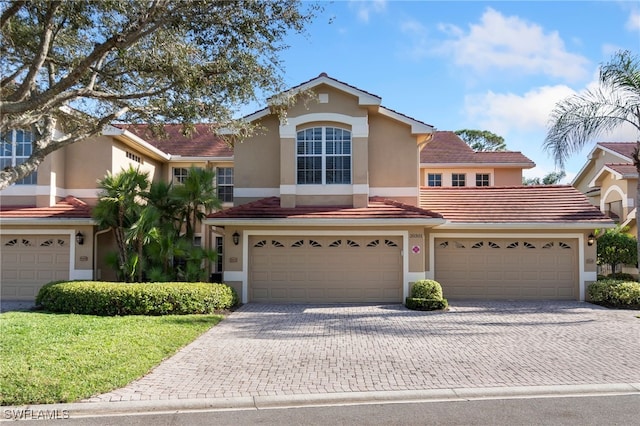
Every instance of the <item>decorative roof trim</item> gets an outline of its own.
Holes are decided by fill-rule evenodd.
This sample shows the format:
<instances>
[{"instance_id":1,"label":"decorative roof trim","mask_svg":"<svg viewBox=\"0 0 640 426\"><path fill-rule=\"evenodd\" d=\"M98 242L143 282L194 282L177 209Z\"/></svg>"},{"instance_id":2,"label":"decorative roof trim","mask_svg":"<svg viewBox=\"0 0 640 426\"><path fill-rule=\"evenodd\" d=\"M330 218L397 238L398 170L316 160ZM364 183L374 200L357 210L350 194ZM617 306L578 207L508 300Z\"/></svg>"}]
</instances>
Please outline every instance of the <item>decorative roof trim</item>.
<instances>
[{"instance_id":1,"label":"decorative roof trim","mask_svg":"<svg viewBox=\"0 0 640 426\"><path fill-rule=\"evenodd\" d=\"M380 219L331 219L309 218L266 218L262 219L252 218L205 218L202 224L225 226L231 225L238 226L246 226L255 225L272 227L273 226L386 226L418 226L429 225L434 226L442 224L446 221L440 218L416 218L394 219L390 218Z\"/></svg>"},{"instance_id":2,"label":"decorative roof trim","mask_svg":"<svg viewBox=\"0 0 640 426\"><path fill-rule=\"evenodd\" d=\"M563 229L586 230L593 230L594 226L593 222L582 221L574 222L557 222L540 223L542 222L520 222L498 223L459 222L447 222L436 227L437 230L445 229L468 230L512 230L516 229L527 230L554 230ZM598 223L598 228L615 228L616 223Z\"/></svg>"},{"instance_id":3,"label":"decorative roof trim","mask_svg":"<svg viewBox=\"0 0 640 426\"><path fill-rule=\"evenodd\" d=\"M531 168L535 167L535 163L531 162L515 163L480 163L482 162L474 163L468 163L470 162L462 163L451 162L449 163L420 163L420 168L452 168L459 167L482 168L515 168L513 167Z\"/></svg>"},{"instance_id":4,"label":"decorative roof trim","mask_svg":"<svg viewBox=\"0 0 640 426\"><path fill-rule=\"evenodd\" d=\"M595 146L589 153L587 157L588 160L585 163L575 176L571 183L572 186L576 186L577 182L582 179L583 175L587 172L587 170L592 163L592 161L596 159L596 151L599 150L607 152L631 163L633 162L633 159L625 156L601 144L606 142L598 142ZM628 143L634 143L633 141Z\"/></svg>"},{"instance_id":5,"label":"decorative roof trim","mask_svg":"<svg viewBox=\"0 0 640 426\"><path fill-rule=\"evenodd\" d=\"M2 218L2 223L0 228L7 225L35 225L39 226L44 225L89 225L94 226L98 224L94 219L90 218L37 218L22 217L18 218ZM27 233L29 230L25 230Z\"/></svg>"},{"instance_id":6,"label":"decorative roof trim","mask_svg":"<svg viewBox=\"0 0 640 426\"><path fill-rule=\"evenodd\" d=\"M436 129L432 126L387 108L380 106L377 111L382 115L393 119L401 122L410 126L411 128L411 133L415 135L420 134L432 134Z\"/></svg>"},{"instance_id":7,"label":"decorative roof trim","mask_svg":"<svg viewBox=\"0 0 640 426\"><path fill-rule=\"evenodd\" d=\"M124 138L138 145L150 153L167 161L171 159L171 155L160 150L143 139L138 136L127 130L118 128L114 126L109 125L103 130L102 134L106 136L111 136Z\"/></svg>"}]
</instances>

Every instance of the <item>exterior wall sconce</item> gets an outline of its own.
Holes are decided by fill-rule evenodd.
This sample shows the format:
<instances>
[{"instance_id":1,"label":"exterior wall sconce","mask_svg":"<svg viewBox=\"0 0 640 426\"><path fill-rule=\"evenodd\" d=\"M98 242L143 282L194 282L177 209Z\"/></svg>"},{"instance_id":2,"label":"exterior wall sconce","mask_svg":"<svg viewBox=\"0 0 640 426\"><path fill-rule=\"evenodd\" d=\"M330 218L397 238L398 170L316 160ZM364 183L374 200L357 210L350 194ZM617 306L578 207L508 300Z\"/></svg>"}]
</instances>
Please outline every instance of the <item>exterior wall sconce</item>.
<instances>
[{"instance_id":1,"label":"exterior wall sconce","mask_svg":"<svg viewBox=\"0 0 640 426\"><path fill-rule=\"evenodd\" d=\"M234 245L238 245L239 243L240 234L236 231L232 234L232 238Z\"/></svg>"},{"instance_id":2,"label":"exterior wall sconce","mask_svg":"<svg viewBox=\"0 0 640 426\"><path fill-rule=\"evenodd\" d=\"M594 234L592 233L590 233L587 238L587 242L588 246L593 246L595 243L596 239Z\"/></svg>"},{"instance_id":3,"label":"exterior wall sconce","mask_svg":"<svg viewBox=\"0 0 640 426\"><path fill-rule=\"evenodd\" d=\"M76 241L78 245L83 245L84 243L84 234L78 231L75 236Z\"/></svg>"}]
</instances>

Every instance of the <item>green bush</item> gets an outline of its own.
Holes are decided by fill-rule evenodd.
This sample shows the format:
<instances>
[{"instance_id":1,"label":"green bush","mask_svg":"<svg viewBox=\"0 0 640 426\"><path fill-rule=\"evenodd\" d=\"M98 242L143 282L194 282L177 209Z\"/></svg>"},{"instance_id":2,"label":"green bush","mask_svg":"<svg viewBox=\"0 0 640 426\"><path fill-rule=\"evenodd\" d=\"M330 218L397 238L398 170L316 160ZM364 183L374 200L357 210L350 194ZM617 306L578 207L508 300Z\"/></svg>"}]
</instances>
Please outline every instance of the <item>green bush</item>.
<instances>
[{"instance_id":1,"label":"green bush","mask_svg":"<svg viewBox=\"0 0 640 426\"><path fill-rule=\"evenodd\" d=\"M437 281L433 280L419 280L412 285L411 292L411 298L437 299L442 299L443 297L442 287Z\"/></svg>"},{"instance_id":2,"label":"green bush","mask_svg":"<svg viewBox=\"0 0 640 426\"><path fill-rule=\"evenodd\" d=\"M419 280L412 285L410 296L406 300L406 307L410 309L426 311L433 310L445 309L449 306L447 300L443 298L443 294L441 284L434 280Z\"/></svg>"},{"instance_id":3,"label":"green bush","mask_svg":"<svg viewBox=\"0 0 640 426\"><path fill-rule=\"evenodd\" d=\"M54 312L111 316L120 315L162 315L207 314L230 308L238 304L238 298L234 289L225 284L197 283L123 283L84 281L62 282L57 281L43 286L36 297L36 305L46 310Z\"/></svg>"},{"instance_id":4,"label":"green bush","mask_svg":"<svg viewBox=\"0 0 640 426\"><path fill-rule=\"evenodd\" d=\"M632 309L640 309L640 282L609 279L604 279L591 284L588 288L588 296L590 301L594 303L609 307Z\"/></svg>"},{"instance_id":5,"label":"green bush","mask_svg":"<svg viewBox=\"0 0 640 426\"><path fill-rule=\"evenodd\" d=\"M632 275L627 273L617 272L618 273L613 273L606 276L606 279L616 280L629 281L635 281L635 277Z\"/></svg>"},{"instance_id":6,"label":"green bush","mask_svg":"<svg viewBox=\"0 0 640 426\"><path fill-rule=\"evenodd\" d=\"M439 310L445 309L448 307L448 303L446 299L442 298L439 299L435 298L422 298L408 297L406 300L406 306L408 309L424 311Z\"/></svg>"}]
</instances>

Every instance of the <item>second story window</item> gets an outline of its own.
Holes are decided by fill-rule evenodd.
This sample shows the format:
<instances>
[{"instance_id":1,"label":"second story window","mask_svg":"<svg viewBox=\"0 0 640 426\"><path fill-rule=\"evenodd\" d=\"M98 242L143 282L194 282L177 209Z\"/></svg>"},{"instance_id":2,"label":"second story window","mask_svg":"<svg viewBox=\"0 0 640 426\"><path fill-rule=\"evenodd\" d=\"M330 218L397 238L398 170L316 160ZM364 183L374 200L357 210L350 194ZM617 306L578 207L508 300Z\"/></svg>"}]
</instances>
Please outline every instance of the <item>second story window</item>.
<instances>
[{"instance_id":1,"label":"second story window","mask_svg":"<svg viewBox=\"0 0 640 426\"><path fill-rule=\"evenodd\" d=\"M12 130L2 135L0 142L0 169L7 167L14 167L22 163L28 159L32 153L32 149L33 135L31 131L23 130ZM22 180L16 182L17 185L33 185L37 184L37 172L34 172Z\"/></svg>"},{"instance_id":2,"label":"second story window","mask_svg":"<svg viewBox=\"0 0 640 426\"><path fill-rule=\"evenodd\" d=\"M476 173L476 186L480 187L485 186L489 186L490 184L490 175L488 174L482 174L478 173L477 175Z\"/></svg>"},{"instance_id":3,"label":"second story window","mask_svg":"<svg viewBox=\"0 0 640 426\"><path fill-rule=\"evenodd\" d=\"M186 168L173 168L173 184L182 184L188 175L188 169Z\"/></svg>"},{"instance_id":4,"label":"second story window","mask_svg":"<svg viewBox=\"0 0 640 426\"><path fill-rule=\"evenodd\" d=\"M442 185L442 175L440 174L433 173L429 173L427 177L427 185L430 187L441 187Z\"/></svg>"},{"instance_id":5,"label":"second story window","mask_svg":"<svg viewBox=\"0 0 640 426\"><path fill-rule=\"evenodd\" d=\"M218 199L222 202L233 202L233 168L224 168L218 167L216 170L216 177L217 195Z\"/></svg>"},{"instance_id":6,"label":"second story window","mask_svg":"<svg viewBox=\"0 0 640 426\"><path fill-rule=\"evenodd\" d=\"M466 184L466 176L465 174L453 173L452 176L452 186L455 187L464 187Z\"/></svg>"},{"instance_id":7,"label":"second story window","mask_svg":"<svg viewBox=\"0 0 640 426\"><path fill-rule=\"evenodd\" d=\"M351 184L351 132L343 129L330 127L314 127L297 132L296 146L297 164L297 184Z\"/></svg>"}]
</instances>

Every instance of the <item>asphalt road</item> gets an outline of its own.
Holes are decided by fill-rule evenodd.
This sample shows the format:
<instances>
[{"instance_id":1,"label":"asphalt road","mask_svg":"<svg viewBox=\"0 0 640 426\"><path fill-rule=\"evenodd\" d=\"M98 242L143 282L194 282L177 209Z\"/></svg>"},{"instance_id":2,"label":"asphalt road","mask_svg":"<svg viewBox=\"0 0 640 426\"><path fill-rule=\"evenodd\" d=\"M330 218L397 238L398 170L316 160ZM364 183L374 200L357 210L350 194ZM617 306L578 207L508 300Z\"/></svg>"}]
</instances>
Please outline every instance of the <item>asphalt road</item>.
<instances>
[{"instance_id":1,"label":"asphalt road","mask_svg":"<svg viewBox=\"0 0 640 426\"><path fill-rule=\"evenodd\" d=\"M640 425L640 395L635 395L509 399L476 400L460 401L411 403L373 404L256 410L176 412L152 414L74 418L72 412L68 414L68 419L63 418L65 413L56 413L60 416L55 420L28 420L19 423L44 425L49 424L76 426L82 425L93 426L122 425L134 426L205 425L347 425L444 425L489 425L493 426L544 425L581 425L633 426ZM6 420L6 412L1 419Z\"/></svg>"}]
</instances>

